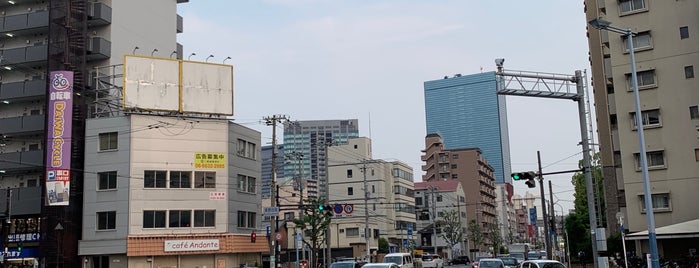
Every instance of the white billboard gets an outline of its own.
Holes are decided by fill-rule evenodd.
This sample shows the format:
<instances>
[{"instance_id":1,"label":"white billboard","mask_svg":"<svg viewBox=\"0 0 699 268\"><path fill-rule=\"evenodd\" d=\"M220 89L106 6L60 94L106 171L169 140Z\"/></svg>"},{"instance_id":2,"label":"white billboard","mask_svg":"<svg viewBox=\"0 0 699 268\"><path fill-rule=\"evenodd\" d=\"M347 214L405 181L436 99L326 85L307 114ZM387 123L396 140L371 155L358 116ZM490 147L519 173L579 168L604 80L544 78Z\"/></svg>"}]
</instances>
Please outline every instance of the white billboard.
<instances>
[{"instance_id":1,"label":"white billboard","mask_svg":"<svg viewBox=\"0 0 699 268\"><path fill-rule=\"evenodd\" d=\"M229 65L202 62L186 61L175 59L130 55L124 55L124 64L123 108L162 111L173 111L181 113L192 113L233 115L233 66Z\"/></svg>"},{"instance_id":2,"label":"white billboard","mask_svg":"<svg viewBox=\"0 0 699 268\"><path fill-rule=\"evenodd\" d=\"M229 65L187 61L182 61L182 82L183 86L182 97L182 112L233 115L233 67Z\"/></svg>"}]
</instances>

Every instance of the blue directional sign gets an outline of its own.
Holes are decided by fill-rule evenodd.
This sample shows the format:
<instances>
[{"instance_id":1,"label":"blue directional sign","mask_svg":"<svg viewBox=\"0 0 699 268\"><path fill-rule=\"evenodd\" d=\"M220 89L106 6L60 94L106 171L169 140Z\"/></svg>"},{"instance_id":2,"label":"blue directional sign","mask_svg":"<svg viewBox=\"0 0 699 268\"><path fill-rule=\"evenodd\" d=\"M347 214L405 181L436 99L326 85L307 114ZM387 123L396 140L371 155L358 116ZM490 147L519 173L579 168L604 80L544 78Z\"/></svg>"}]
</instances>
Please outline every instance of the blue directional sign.
<instances>
[{"instance_id":1,"label":"blue directional sign","mask_svg":"<svg viewBox=\"0 0 699 268\"><path fill-rule=\"evenodd\" d=\"M266 229L266 236L269 237L271 233L271 226L267 226Z\"/></svg>"},{"instance_id":2,"label":"blue directional sign","mask_svg":"<svg viewBox=\"0 0 699 268\"><path fill-rule=\"evenodd\" d=\"M342 214L344 210L344 206L340 204L335 204L337 205L334 205L333 209L335 214Z\"/></svg>"},{"instance_id":3,"label":"blue directional sign","mask_svg":"<svg viewBox=\"0 0 699 268\"><path fill-rule=\"evenodd\" d=\"M403 245L403 248L408 248L408 240L403 240L403 244L402 242Z\"/></svg>"}]
</instances>

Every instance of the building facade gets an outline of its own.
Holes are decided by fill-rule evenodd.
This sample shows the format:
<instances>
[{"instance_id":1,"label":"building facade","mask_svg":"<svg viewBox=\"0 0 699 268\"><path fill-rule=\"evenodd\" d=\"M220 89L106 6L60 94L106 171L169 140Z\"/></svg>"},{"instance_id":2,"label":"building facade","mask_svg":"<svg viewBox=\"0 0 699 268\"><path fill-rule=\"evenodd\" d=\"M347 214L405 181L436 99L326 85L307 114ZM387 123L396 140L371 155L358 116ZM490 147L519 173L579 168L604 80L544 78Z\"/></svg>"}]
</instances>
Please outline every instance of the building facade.
<instances>
[{"instance_id":1,"label":"building facade","mask_svg":"<svg viewBox=\"0 0 699 268\"><path fill-rule=\"evenodd\" d=\"M656 228L699 219L699 212L691 206L681 205L693 202L699 180L699 141L697 135L699 128L699 93L695 90L699 85L694 72L694 67L699 61L699 46L696 40L699 21L695 20L699 4L694 1L676 1L672 2L643 0L605 1L585 1L587 20L601 18L612 23L615 27L624 29L628 28L637 33L633 43L637 70L642 121L645 137L651 194ZM635 116L635 103L630 81L631 66L625 37L614 33L588 27L590 56L603 175L605 179L605 197L607 225L610 234L619 232L619 216L624 216L624 225L631 233L647 230L643 191L643 182L639 159L639 143ZM675 241L668 244L659 243L659 254L667 258L673 252L686 252L684 243ZM645 247L637 247L638 253L650 251Z\"/></svg>"},{"instance_id":2,"label":"building facade","mask_svg":"<svg viewBox=\"0 0 699 268\"><path fill-rule=\"evenodd\" d=\"M262 146L261 151L261 161L262 165L261 170L261 192L262 198L267 198L267 199L271 197L271 188L270 188L272 180L272 164L273 146L270 145L266 146ZM284 171L284 165L287 160L284 153L284 145L278 145L274 153L277 155L275 166L276 164L276 174L277 178L286 178Z\"/></svg>"},{"instance_id":3,"label":"building facade","mask_svg":"<svg viewBox=\"0 0 699 268\"><path fill-rule=\"evenodd\" d=\"M347 144L349 139L359 137L359 128L357 119L351 119L347 120L312 120L287 122L284 126L284 140L285 152L288 154L299 154L301 159L301 168L297 161L292 161L285 165L285 173L288 177L294 174L302 175L308 182L309 194L313 196L327 197L327 178L326 174L327 168L327 160L326 155L328 146Z\"/></svg>"},{"instance_id":4,"label":"building facade","mask_svg":"<svg viewBox=\"0 0 699 268\"><path fill-rule=\"evenodd\" d=\"M407 231L409 227L415 227L415 209L414 188L412 168L407 164L396 161L373 160L371 152L371 141L367 138L361 137L347 140L347 144L343 145L333 146L328 149L328 173L330 194L328 203L349 206L353 206L351 212L336 213L331 223L331 234L336 234L330 238L332 248L351 248L354 255L345 257L366 257L366 246L367 240L372 254L378 248L378 238L384 238L391 244L398 247L409 241ZM368 232L364 233L368 220Z\"/></svg>"},{"instance_id":5,"label":"building facade","mask_svg":"<svg viewBox=\"0 0 699 268\"><path fill-rule=\"evenodd\" d=\"M90 119L87 124L86 159L83 220L84 225L78 251L89 267L143 267L172 266L183 267L250 264L262 264L261 253L269 250L264 240L252 244L249 235L260 227L262 207L258 179L260 175L260 133L224 119L193 119L133 114L128 116ZM167 129L179 129L193 123L190 131L173 136Z\"/></svg>"},{"instance_id":6,"label":"building facade","mask_svg":"<svg viewBox=\"0 0 699 268\"><path fill-rule=\"evenodd\" d=\"M481 148L484 157L493 168L496 183L511 183L511 167L505 96L497 95L495 72L488 72L463 76L459 75L449 78L424 82L424 87L427 134L439 134L443 139L445 149L466 148Z\"/></svg>"},{"instance_id":7,"label":"building facade","mask_svg":"<svg viewBox=\"0 0 699 268\"><path fill-rule=\"evenodd\" d=\"M468 255L470 251L466 242L468 234L468 221L466 209L466 199L462 185L458 180L453 180L439 181L421 182L415 184L415 202L417 213L417 224L416 231L419 235L417 238L418 244L424 252L439 254L445 258L452 259L456 256ZM435 229L435 222L439 222L443 221L445 213L455 213L451 215L456 215L458 229L460 229L462 236L460 241L452 241L453 245L443 237L442 228L438 223Z\"/></svg>"},{"instance_id":8,"label":"building facade","mask_svg":"<svg viewBox=\"0 0 699 268\"><path fill-rule=\"evenodd\" d=\"M11 207L4 197L0 201L5 211L11 211L10 238L2 241L8 251L7 264L27 263L50 267L60 264L69 267L83 266L83 260L78 257L78 241L82 232L83 176L84 164L85 119L93 110L95 88L93 67L121 64L123 54L131 54L139 47L138 53L149 53L155 49L174 53L174 57L181 58L182 48L176 41L177 33L182 32L182 18L177 13L177 4L188 1L176 0L141 1L133 0L108 1L66 0L43 1L5 1L0 4L2 43L2 83L0 91L0 185L3 193L12 190ZM70 188L64 199L67 205L47 206L50 197L43 193L46 181L45 160L47 153L48 84L50 71L73 71L72 94L65 96L73 102L71 123L70 143L66 143L66 161L70 160ZM21 237L23 250L18 252L16 237ZM152 19L155 12L159 15L157 20Z\"/></svg>"},{"instance_id":9,"label":"building facade","mask_svg":"<svg viewBox=\"0 0 699 268\"><path fill-rule=\"evenodd\" d=\"M458 180L464 189L466 201L462 204L466 207L467 218L471 221L475 221L482 228L487 228L496 224L502 224L496 212L497 198L494 169L484 157L479 148L451 149L446 149L442 137L437 134L430 134L426 136L422 160L426 163L421 167L425 174L422 178L424 182L431 182L449 180ZM488 248L484 245L475 245L470 240L469 249L474 252L484 251Z\"/></svg>"}]
</instances>

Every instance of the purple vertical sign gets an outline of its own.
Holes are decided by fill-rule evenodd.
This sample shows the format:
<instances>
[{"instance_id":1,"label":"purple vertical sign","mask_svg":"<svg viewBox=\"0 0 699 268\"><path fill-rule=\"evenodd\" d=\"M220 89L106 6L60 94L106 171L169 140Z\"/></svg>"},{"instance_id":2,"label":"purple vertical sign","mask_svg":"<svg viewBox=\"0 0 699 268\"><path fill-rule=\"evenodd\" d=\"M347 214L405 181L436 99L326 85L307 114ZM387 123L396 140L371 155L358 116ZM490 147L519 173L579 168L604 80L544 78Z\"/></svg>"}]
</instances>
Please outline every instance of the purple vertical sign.
<instances>
[{"instance_id":1,"label":"purple vertical sign","mask_svg":"<svg viewBox=\"0 0 699 268\"><path fill-rule=\"evenodd\" d=\"M73 94L73 72L69 71L53 71L50 75L49 87L48 112L48 124L46 152L46 195L47 205L52 206L65 206L69 205L70 174L71 160L71 143Z\"/></svg>"}]
</instances>

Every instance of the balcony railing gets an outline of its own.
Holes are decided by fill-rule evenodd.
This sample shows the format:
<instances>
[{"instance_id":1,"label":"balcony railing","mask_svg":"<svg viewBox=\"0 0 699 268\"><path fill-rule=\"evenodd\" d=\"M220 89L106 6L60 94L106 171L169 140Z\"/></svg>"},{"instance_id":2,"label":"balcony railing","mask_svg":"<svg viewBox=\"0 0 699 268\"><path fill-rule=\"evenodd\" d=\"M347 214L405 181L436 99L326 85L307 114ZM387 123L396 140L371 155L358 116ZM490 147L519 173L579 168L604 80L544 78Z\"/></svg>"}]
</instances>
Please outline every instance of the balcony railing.
<instances>
[{"instance_id":1,"label":"balcony railing","mask_svg":"<svg viewBox=\"0 0 699 268\"><path fill-rule=\"evenodd\" d=\"M41 198L42 196L41 187L26 187L22 188L18 188L0 189L0 196L7 196L7 191L12 189L11 215L13 216L37 214L41 214ZM0 211L6 211L7 205L7 198L0 198Z\"/></svg>"},{"instance_id":2,"label":"balcony railing","mask_svg":"<svg viewBox=\"0 0 699 268\"><path fill-rule=\"evenodd\" d=\"M14 15L6 16L0 18L0 33L19 32L26 30L38 28L49 27L49 11L36 11L36 12Z\"/></svg>"},{"instance_id":3,"label":"balcony railing","mask_svg":"<svg viewBox=\"0 0 699 268\"><path fill-rule=\"evenodd\" d=\"M2 50L2 61L0 61L0 65L5 66L24 63L43 61L47 61L48 49L48 45L35 45L26 47L14 48Z\"/></svg>"},{"instance_id":4,"label":"balcony railing","mask_svg":"<svg viewBox=\"0 0 699 268\"><path fill-rule=\"evenodd\" d=\"M46 93L46 88L47 86L45 80L37 79L38 80L33 80L14 82L4 83L0 84L0 100L6 101L11 101L19 99L36 99L45 97Z\"/></svg>"},{"instance_id":5,"label":"balcony railing","mask_svg":"<svg viewBox=\"0 0 699 268\"><path fill-rule=\"evenodd\" d=\"M87 56L88 60L94 60L107 59L111 57L111 42L104 38L100 37L92 37L89 42L87 52Z\"/></svg>"},{"instance_id":6,"label":"balcony railing","mask_svg":"<svg viewBox=\"0 0 699 268\"><path fill-rule=\"evenodd\" d=\"M0 154L0 170L2 170L6 173L11 173L15 171L29 170L38 169L42 169L43 165L44 154L42 150L37 150L33 151L28 151L16 152L4 153ZM0 199L4 200L4 198L0 198Z\"/></svg>"},{"instance_id":7,"label":"balcony railing","mask_svg":"<svg viewBox=\"0 0 699 268\"><path fill-rule=\"evenodd\" d=\"M90 5L88 12L88 26L98 26L111 24L112 15L112 11L111 7L103 3L94 3Z\"/></svg>"},{"instance_id":8,"label":"balcony railing","mask_svg":"<svg viewBox=\"0 0 699 268\"><path fill-rule=\"evenodd\" d=\"M29 115L25 116L4 118L0 118L0 132L4 135L25 134L29 134L35 132L43 132L45 128L45 115Z\"/></svg>"}]
</instances>

